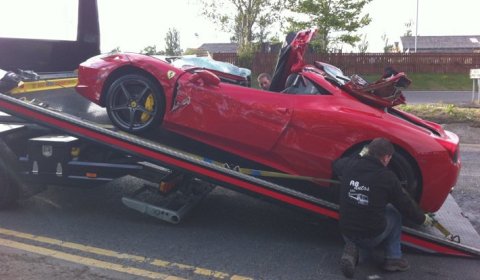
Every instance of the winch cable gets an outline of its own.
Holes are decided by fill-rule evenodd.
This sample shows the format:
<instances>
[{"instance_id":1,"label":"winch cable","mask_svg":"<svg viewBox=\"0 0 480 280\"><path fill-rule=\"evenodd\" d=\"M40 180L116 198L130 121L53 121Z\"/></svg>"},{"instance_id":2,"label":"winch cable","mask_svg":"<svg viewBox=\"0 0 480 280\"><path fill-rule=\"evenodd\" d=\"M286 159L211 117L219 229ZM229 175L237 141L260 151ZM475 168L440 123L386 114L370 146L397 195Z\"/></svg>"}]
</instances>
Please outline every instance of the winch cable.
<instances>
[{"instance_id":1,"label":"winch cable","mask_svg":"<svg viewBox=\"0 0 480 280\"><path fill-rule=\"evenodd\" d=\"M227 163L223 163L219 162L206 158L190 154L190 155L202 160L208 163L212 163L241 173L247 175L258 177L284 178L288 179L308 181L316 183L321 183L340 184L340 180L329 179L309 176L297 175L272 171L261 170L239 167L241 166L236 165L232 167ZM400 181L401 185L404 186L408 183L405 181Z\"/></svg>"}]
</instances>

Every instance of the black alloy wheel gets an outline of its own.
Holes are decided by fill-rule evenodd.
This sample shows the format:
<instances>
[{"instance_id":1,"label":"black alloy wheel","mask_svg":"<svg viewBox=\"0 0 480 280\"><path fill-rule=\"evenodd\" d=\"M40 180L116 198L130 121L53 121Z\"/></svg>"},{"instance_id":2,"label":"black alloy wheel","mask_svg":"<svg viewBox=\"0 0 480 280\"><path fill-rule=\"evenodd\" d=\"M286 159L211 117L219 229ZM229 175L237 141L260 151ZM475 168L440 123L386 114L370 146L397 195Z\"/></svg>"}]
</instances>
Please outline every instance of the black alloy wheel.
<instances>
[{"instance_id":1,"label":"black alloy wheel","mask_svg":"<svg viewBox=\"0 0 480 280\"><path fill-rule=\"evenodd\" d=\"M133 133L139 133L147 131L159 125L163 117L164 111L164 96L162 90L149 78L139 74L128 74L121 77L114 81L108 89L106 99L106 106L108 115L112 123L121 130Z\"/></svg>"}]
</instances>

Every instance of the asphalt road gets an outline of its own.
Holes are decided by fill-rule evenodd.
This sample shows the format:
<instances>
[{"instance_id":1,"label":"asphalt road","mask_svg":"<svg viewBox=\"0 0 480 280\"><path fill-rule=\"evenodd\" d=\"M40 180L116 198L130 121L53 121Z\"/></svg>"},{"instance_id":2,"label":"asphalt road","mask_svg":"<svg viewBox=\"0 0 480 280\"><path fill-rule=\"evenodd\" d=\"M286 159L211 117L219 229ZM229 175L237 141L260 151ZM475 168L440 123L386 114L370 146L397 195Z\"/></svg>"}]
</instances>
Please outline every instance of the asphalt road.
<instances>
[{"instance_id":1,"label":"asphalt road","mask_svg":"<svg viewBox=\"0 0 480 280\"><path fill-rule=\"evenodd\" d=\"M65 279L69 275L82 275L79 279L149 279L143 274L137 273L133 268L163 275L170 275L190 279L343 279L338 266L343 243L340 238L336 222L275 205L218 187L179 225L168 224L133 211L121 205L120 198L140 185L138 180L127 177L97 189L76 189L63 186L51 187L43 193L22 201L16 209L0 212L0 244L4 245L5 240L12 240L19 243L33 245L39 248L31 251L45 255L27 254L16 244L5 251L5 247L0 245L0 253L8 261L0 265L0 279ZM435 256L407 250L406 256L413 266L410 271L398 274L386 274L377 269L373 262L359 267L355 279L363 279L372 275L387 279L478 279L478 260ZM480 147L461 155L466 158L479 158ZM16 265L11 260L23 257L23 261ZM77 257L65 258L60 252L70 254ZM477 165L472 170L480 169L480 162L468 163ZM104 250L111 250L111 254L103 255ZM107 269L103 269L102 262L108 263ZM42 247L54 251L44 253ZM52 276L52 266L58 272ZM34 270L32 278L25 277ZM115 265L120 266L122 270L116 269Z\"/></svg>"},{"instance_id":2,"label":"asphalt road","mask_svg":"<svg viewBox=\"0 0 480 280\"><path fill-rule=\"evenodd\" d=\"M403 91L404 95L406 98L407 103L411 104L434 103L444 103L463 104L467 104L473 101L479 101L478 97L478 93L472 94L472 92L466 91Z\"/></svg>"},{"instance_id":3,"label":"asphalt road","mask_svg":"<svg viewBox=\"0 0 480 280\"><path fill-rule=\"evenodd\" d=\"M65 186L50 186L45 192L21 201L15 209L0 212L0 279L53 279L200 279L343 279L338 264L343 244L335 221L282 207L218 187L179 225L171 225L131 210L122 205L120 199L142 184L138 179L126 177L96 189L78 189ZM358 267L355 279L478 279L478 260L430 255L407 249L406 256L413 266L407 273L388 274L380 271L375 263L369 263ZM461 175L458 190L470 187L472 182L479 182L480 161L467 160L468 167ZM71 101L77 105L64 108L75 108L101 119L105 117L97 106L85 106ZM462 152L462 158L473 159L480 157L480 147L470 146ZM52 100L58 100L58 96L51 96Z\"/></svg>"}]
</instances>

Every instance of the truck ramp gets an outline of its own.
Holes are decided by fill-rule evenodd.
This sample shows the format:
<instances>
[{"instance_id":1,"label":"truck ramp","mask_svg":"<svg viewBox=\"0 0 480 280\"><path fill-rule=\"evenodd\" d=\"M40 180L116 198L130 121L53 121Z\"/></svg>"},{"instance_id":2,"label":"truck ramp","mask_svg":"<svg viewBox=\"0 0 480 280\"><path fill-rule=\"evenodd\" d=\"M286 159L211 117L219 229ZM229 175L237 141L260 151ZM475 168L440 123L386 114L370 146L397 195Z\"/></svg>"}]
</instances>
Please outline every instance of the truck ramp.
<instances>
[{"instance_id":1,"label":"truck ramp","mask_svg":"<svg viewBox=\"0 0 480 280\"><path fill-rule=\"evenodd\" d=\"M447 249L443 247L444 241L448 241L451 246L465 251L464 253L449 251L449 254L461 256L468 256L468 252L479 257L480 240L480 236L467 218L463 213L451 194L450 194L443 205L435 214L435 218L446 231L445 233L435 227L404 227L403 244L431 253L446 253ZM418 242L423 239L426 242Z\"/></svg>"},{"instance_id":2,"label":"truck ramp","mask_svg":"<svg viewBox=\"0 0 480 280\"><path fill-rule=\"evenodd\" d=\"M97 143L137 157L141 159L178 172L183 172L201 180L248 194L284 204L334 219L338 219L338 205L316 197L267 181L254 177L202 160L195 156L137 136L111 130L100 125L65 113L53 110L14 98L5 94L0 94L0 110L19 118L80 138ZM436 219L455 234L460 236L460 243L447 238L434 228L428 229L424 227L415 228L409 227L404 227L402 237L403 243L426 252L448 255L479 258L480 254L480 238L466 218L462 216L460 209L453 199L451 196L437 214Z\"/></svg>"}]
</instances>

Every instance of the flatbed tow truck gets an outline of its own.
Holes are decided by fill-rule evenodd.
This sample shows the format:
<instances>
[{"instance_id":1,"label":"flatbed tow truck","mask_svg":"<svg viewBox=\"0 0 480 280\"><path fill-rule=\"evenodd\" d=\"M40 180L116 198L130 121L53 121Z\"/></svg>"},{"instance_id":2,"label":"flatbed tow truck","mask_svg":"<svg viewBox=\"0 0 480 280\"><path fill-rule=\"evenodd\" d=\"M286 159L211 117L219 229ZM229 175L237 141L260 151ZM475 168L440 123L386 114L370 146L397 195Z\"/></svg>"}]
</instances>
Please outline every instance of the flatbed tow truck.
<instances>
[{"instance_id":1,"label":"flatbed tow truck","mask_svg":"<svg viewBox=\"0 0 480 280\"><path fill-rule=\"evenodd\" d=\"M176 145L181 140L163 141L169 137L152 136L148 138L117 131L110 125L98 122L95 116L88 119L79 117L51 107L43 102L29 99L32 91L45 90L54 95L57 89L71 95L75 95L72 88L75 83L75 77L50 79L47 75L38 81L26 82L22 88L17 88L7 93L0 93L0 123L0 207L7 207L18 199L20 192L42 184L94 186L127 175L144 179L146 183L128 197L123 197L122 202L130 208L171 223L179 223L216 185L334 219L338 219L338 205L316 195L282 185L282 181L266 180L246 174L243 169L209 159L216 151L208 153L208 148L198 143L188 146ZM435 215L436 228L403 226L402 240L405 245L427 252L445 255L476 258L480 258L480 237L450 195L442 207ZM162 197L153 204L148 199L155 196ZM30 95L26 98L18 98L21 94ZM262 172L256 170L250 170L249 174Z\"/></svg>"}]
</instances>

